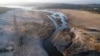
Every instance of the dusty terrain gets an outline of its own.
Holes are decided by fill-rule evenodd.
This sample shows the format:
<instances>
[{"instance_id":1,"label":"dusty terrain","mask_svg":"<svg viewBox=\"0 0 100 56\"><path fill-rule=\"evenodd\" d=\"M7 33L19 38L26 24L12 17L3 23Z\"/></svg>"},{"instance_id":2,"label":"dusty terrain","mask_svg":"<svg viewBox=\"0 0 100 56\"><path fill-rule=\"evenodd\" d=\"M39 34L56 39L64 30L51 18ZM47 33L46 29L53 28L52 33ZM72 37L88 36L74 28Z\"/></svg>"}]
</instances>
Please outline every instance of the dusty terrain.
<instances>
[{"instance_id":1,"label":"dusty terrain","mask_svg":"<svg viewBox=\"0 0 100 56\"><path fill-rule=\"evenodd\" d=\"M58 38L59 38L63 39L63 42L67 37L67 44L68 42L68 38L71 42L72 41L72 44L67 48L64 49L66 50L65 53L69 54L70 53L75 55L77 53L84 52L87 52L82 54L82 53L81 54L81 55L79 53L79 56L81 56L84 55L82 56L90 55L88 56L94 55L95 56L99 56L100 54L96 55L95 50L97 52L99 52L100 50L100 41L99 43L100 39L99 41L100 37L100 21L99 23L100 19L100 14L93 13L86 11L72 10L68 10L64 9L66 10L58 10L61 11L67 15L68 15L69 20L69 24L72 29L71 28L71 32L75 33L73 34L75 35L71 37L74 37L72 39L71 41L70 39L68 36L64 37L65 35L69 35L67 34L63 35L61 32L60 36L57 38L57 36L56 39L61 40L59 39ZM95 52L92 52L90 51L94 51ZM88 54L85 53L89 52ZM67 50L68 52L69 53L66 52ZM59 42L58 45L59 47ZM61 36L62 34L62 38ZM56 44L57 46L57 43Z\"/></svg>"},{"instance_id":2,"label":"dusty terrain","mask_svg":"<svg viewBox=\"0 0 100 56\"><path fill-rule=\"evenodd\" d=\"M96 56L94 55L99 56L100 54L98 53L100 50L100 41L99 43L100 39L99 41L100 37L99 39L100 35L100 21L99 23L100 19L100 14L92 13L87 11L71 10L57 10L62 12L64 13L68 16L69 22L68 20L69 24L70 28L71 28L70 32L62 31L58 33L56 37L53 37L55 38L51 41L53 41L53 45L57 47L56 48L66 56L66 55L70 55L68 56L72 55L75 56L73 55L79 56L83 56L81 55L86 56L86 55L90 56L92 55ZM52 31L49 26L46 27L49 27L49 28L45 29L45 28L40 31L40 37L50 37L50 33L49 35L48 34L51 30L51 32L51 34L53 29L55 29L51 27ZM43 15L43 12L41 16L46 19L48 17L44 15L46 14ZM46 20L46 22L49 22L49 23L46 24L45 26L52 22L48 21L50 20ZM85 52L87 53L84 53Z\"/></svg>"},{"instance_id":3,"label":"dusty terrain","mask_svg":"<svg viewBox=\"0 0 100 56\"><path fill-rule=\"evenodd\" d=\"M3 56L7 56L7 54L9 54L8 56L14 56L12 55L19 56L33 56L31 55L40 56L48 56L48 55L47 51L45 51L42 44L44 39L50 38L50 37L54 31L55 30L53 25L51 21L50 21L46 15L46 13L37 12L22 10L13 10L15 11L11 11L4 14L0 15L0 21L1 31L3 32L7 32L7 33L8 35L6 35L5 38L8 36L12 36L15 37L14 40L13 44L8 43L4 42L8 39L4 40L6 39L3 39L0 43L6 43L4 44L2 45L6 48L10 48L5 46L7 45L11 45L11 47L14 46L11 50L11 53L9 53L10 51L2 51L2 47L0 50L0 55ZM57 10L62 12L66 15L68 16L68 24L70 27L71 28L69 32L68 32L64 30L59 32L56 37L52 40L53 44L63 55L67 56L67 55L71 56L81 56L83 55L79 53L81 53L90 51L92 51L87 54L86 52L84 56L91 56L93 54L95 56L95 54L99 54L97 55L100 56L100 54L97 53L100 52L100 22L100 14L93 13L85 11L74 10L70 10L62 9L63 10L57 9ZM12 33L14 29L11 28L16 27L16 23L17 25L17 31L19 38L16 38ZM13 38L11 37L7 37L11 40L8 41L12 43ZM14 18L16 18L16 22L14 26ZM56 52L51 56L55 55L54 56L58 54ZM10 25L10 27L6 27L5 26L8 26ZM10 33L11 30L11 34L9 34L8 34L8 32ZM19 40L16 42L16 39ZM1 37L0 38L4 38L5 37ZM58 55L61 56L63 56L62 55ZM2 28L4 27L5 27L6 28ZM4 31L1 30L3 29ZM14 50L13 52L12 49ZM5 35L5 33L3 34ZM1 44L0 46L2 46Z\"/></svg>"},{"instance_id":4,"label":"dusty terrain","mask_svg":"<svg viewBox=\"0 0 100 56\"><path fill-rule=\"evenodd\" d=\"M100 29L100 21L99 23L100 19L100 14L98 14L86 11L74 10L68 10L64 9L66 10L61 10L62 12L68 15L70 22L68 22L72 25L70 26L81 26L88 27L92 27Z\"/></svg>"}]
</instances>

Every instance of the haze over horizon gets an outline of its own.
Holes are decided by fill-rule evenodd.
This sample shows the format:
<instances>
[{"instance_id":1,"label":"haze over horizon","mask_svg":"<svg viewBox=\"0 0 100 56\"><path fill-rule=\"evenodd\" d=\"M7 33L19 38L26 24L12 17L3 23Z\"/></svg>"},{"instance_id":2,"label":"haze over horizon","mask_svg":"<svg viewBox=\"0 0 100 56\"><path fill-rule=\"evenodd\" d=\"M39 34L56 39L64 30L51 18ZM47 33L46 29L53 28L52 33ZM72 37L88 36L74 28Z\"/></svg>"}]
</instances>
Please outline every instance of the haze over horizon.
<instances>
[{"instance_id":1,"label":"haze over horizon","mask_svg":"<svg viewBox=\"0 0 100 56\"><path fill-rule=\"evenodd\" d=\"M19 3L38 3L36 2L41 3L64 3L77 4L100 4L100 0L0 0L0 4L12 4L16 3L14 4Z\"/></svg>"}]
</instances>

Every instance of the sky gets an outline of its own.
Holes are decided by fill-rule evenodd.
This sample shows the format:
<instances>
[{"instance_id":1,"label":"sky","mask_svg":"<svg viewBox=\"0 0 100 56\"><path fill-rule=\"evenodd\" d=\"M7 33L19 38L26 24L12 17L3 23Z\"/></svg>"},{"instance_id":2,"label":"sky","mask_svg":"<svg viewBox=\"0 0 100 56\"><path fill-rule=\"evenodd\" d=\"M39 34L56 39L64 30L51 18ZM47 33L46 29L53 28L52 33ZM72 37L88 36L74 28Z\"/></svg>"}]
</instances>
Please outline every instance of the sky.
<instances>
[{"instance_id":1,"label":"sky","mask_svg":"<svg viewBox=\"0 0 100 56\"><path fill-rule=\"evenodd\" d=\"M18 3L26 3L35 2L48 3L46 2L55 3L66 3L79 4L86 4L90 3L88 4L92 3L96 3L100 4L100 0L0 0L0 4L5 4Z\"/></svg>"}]
</instances>

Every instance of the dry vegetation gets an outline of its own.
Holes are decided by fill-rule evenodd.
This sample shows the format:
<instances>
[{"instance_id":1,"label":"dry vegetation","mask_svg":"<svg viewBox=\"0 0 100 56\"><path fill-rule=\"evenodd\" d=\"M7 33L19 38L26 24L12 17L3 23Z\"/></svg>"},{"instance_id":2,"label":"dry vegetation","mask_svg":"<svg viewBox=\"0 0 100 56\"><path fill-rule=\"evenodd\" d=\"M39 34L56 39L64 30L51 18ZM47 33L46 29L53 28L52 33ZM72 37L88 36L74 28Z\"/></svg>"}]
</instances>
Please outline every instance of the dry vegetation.
<instances>
[{"instance_id":1,"label":"dry vegetation","mask_svg":"<svg viewBox=\"0 0 100 56\"><path fill-rule=\"evenodd\" d=\"M86 51L91 50L95 50L99 52L100 52L100 14L97 14L85 11L73 10L68 10L62 9L64 10L58 10L61 11L67 15L69 19L69 24L71 28L71 32L62 31L58 33L56 37L55 36L53 40L52 40L54 45L58 50L65 54L66 53L70 53L72 54ZM45 22L40 23L42 22L25 22L19 25L18 24L19 30L20 35L21 35L19 40L21 47L18 51L19 51L21 55L23 53L21 52L26 52L30 51L33 46L29 45L31 46L26 45L26 46L25 48L24 44L29 44L27 43L31 42L30 40L32 39L33 42L34 36L32 35L37 35L41 38L39 39L44 39L50 37L55 29L54 30L54 26L53 26L51 21L50 21L46 15L47 15L46 13L36 12L30 12L33 14L31 14L34 18L35 19L38 21L38 20L42 20ZM27 49L23 51L22 50L22 49ZM29 37L30 36L32 37Z\"/></svg>"},{"instance_id":2,"label":"dry vegetation","mask_svg":"<svg viewBox=\"0 0 100 56\"><path fill-rule=\"evenodd\" d=\"M93 13L86 11L72 10L60 10L63 12L68 15L70 22L71 26L78 26L91 27L99 28L100 30L100 14Z\"/></svg>"},{"instance_id":3,"label":"dry vegetation","mask_svg":"<svg viewBox=\"0 0 100 56\"><path fill-rule=\"evenodd\" d=\"M33 53L37 52L35 53L41 53L41 51L44 51L38 48L40 46L36 46L40 43L36 43L35 41L39 41L34 39L36 38L34 37L37 37L33 35L37 35L39 39L42 39L40 40L47 38L51 35L54 30L54 28L46 16L42 13L36 12L32 12L34 15L33 21L35 18L36 20L39 19L41 20L42 18L43 22L37 22L39 21L36 22L32 21L34 22L29 22L27 21L20 24L19 22L18 25L18 30L20 31L18 31L20 34L19 44L19 48L17 52L19 52L17 54L19 55L17 56L22 56L25 55L23 56L27 55L32 52ZM35 49L39 51L36 51L32 50L32 48L34 49L37 48ZM39 56L42 54L35 54ZM29 43L34 43L35 42L35 44L31 44ZM31 49L32 51L30 51ZM33 55L35 55L34 53Z\"/></svg>"},{"instance_id":4,"label":"dry vegetation","mask_svg":"<svg viewBox=\"0 0 100 56\"><path fill-rule=\"evenodd\" d=\"M51 23L51 22L46 15L46 13L41 12L43 13L39 12L35 12L37 11L33 12L33 11L30 13L33 13L35 18L38 19L39 17L40 21L42 18L43 22L37 23L39 22L25 22L20 26L18 27L20 27L20 31L25 35L25 34L32 35L36 34L37 35L44 38L47 37L49 37L52 33L54 31L54 27Z\"/></svg>"},{"instance_id":5,"label":"dry vegetation","mask_svg":"<svg viewBox=\"0 0 100 56\"><path fill-rule=\"evenodd\" d=\"M57 9L60 11L61 11L67 15L69 19L69 24L71 28L71 32L69 33L65 31L58 32L60 33L56 35L58 35L56 38L55 36L53 40L54 46L56 46L58 50L62 52L62 53L66 55L65 53L67 53L67 55L69 54L73 54L82 52L86 52L90 50L94 50L95 51L100 52L100 21L99 23L100 19L100 14L93 13L86 11L72 10L64 10L66 9L61 10ZM46 36L46 34L42 35L45 36ZM71 46L66 46L66 45L70 45ZM41 31L42 33L44 32L42 31ZM65 48L68 47L67 49Z\"/></svg>"},{"instance_id":6,"label":"dry vegetation","mask_svg":"<svg viewBox=\"0 0 100 56\"><path fill-rule=\"evenodd\" d=\"M100 19L100 14L97 14L85 11L73 10L59 10L61 11L67 15L68 15L69 20L69 24L71 28L71 32L62 31L57 34L58 36L53 39L54 46L56 46L56 48L60 51L65 54L65 53L69 54L67 53L73 54L83 52L90 50L95 50L99 52L100 52L100 21L99 23ZM40 36L40 38L44 39L46 36L46 38L51 36L54 30L54 28L52 24L51 23L51 22L47 17L45 13L37 12L35 12L38 16L35 16L37 17L39 16L39 18L41 18L45 21L42 24L34 22L27 22L21 25L20 30L22 34L22 35L26 36L27 35L32 35L36 34L36 35ZM70 46L67 46L68 45Z\"/></svg>"},{"instance_id":7,"label":"dry vegetation","mask_svg":"<svg viewBox=\"0 0 100 56\"><path fill-rule=\"evenodd\" d=\"M48 23L39 24L39 23L32 22L28 22L24 24L22 25L24 26L20 27L21 32L25 35L25 34L32 35L37 34L39 36L44 38L45 37L49 37L52 33L54 29L54 27Z\"/></svg>"},{"instance_id":8,"label":"dry vegetation","mask_svg":"<svg viewBox=\"0 0 100 56\"><path fill-rule=\"evenodd\" d=\"M99 33L100 29L100 14L93 13L86 11L72 10L60 10L63 12L68 15L69 19L70 26L82 29L82 30L89 31L89 29L94 29L98 30L98 32L94 32L94 34L92 31L88 32L92 35L93 34L97 36L98 37L100 37L100 31Z\"/></svg>"}]
</instances>

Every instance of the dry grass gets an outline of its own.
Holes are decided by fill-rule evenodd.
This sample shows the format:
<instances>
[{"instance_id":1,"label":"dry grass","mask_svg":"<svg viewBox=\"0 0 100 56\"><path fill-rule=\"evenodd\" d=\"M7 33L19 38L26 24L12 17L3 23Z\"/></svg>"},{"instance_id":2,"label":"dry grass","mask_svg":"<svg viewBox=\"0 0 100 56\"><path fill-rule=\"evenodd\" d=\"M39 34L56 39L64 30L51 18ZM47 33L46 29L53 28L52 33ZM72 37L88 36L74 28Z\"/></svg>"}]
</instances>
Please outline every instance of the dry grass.
<instances>
[{"instance_id":1,"label":"dry grass","mask_svg":"<svg viewBox=\"0 0 100 56\"><path fill-rule=\"evenodd\" d=\"M98 32L90 30L91 29L93 29L100 30L100 14L93 13L85 11L74 10L70 10L62 9L57 11L61 11L68 16L69 20L69 24L71 27L71 29L74 28L76 29L73 31L71 32L73 32L75 36L74 35L72 40L69 39L72 37L68 35L70 34L65 33L65 34L64 36L64 32L61 32L58 37L55 37L55 46L59 48L59 46L64 44L64 41L68 43L70 43L70 41L72 41L71 47L70 45L68 49L67 47L67 51L72 53L76 52L74 53L91 50L95 50L100 52L100 32ZM65 48L63 47L61 48L60 46L60 49Z\"/></svg>"},{"instance_id":2,"label":"dry grass","mask_svg":"<svg viewBox=\"0 0 100 56\"><path fill-rule=\"evenodd\" d=\"M70 22L71 26L79 26L92 27L99 28L100 30L100 14L93 13L85 11L73 10L61 10L62 12L68 15Z\"/></svg>"},{"instance_id":3,"label":"dry grass","mask_svg":"<svg viewBox=\"0 0 100 56\"><path fill-rule=\"evenodd\" d=\"M21 27L20 25L20 31L22 34L23 35L35 35L35 34L41 37L42 39L42 36L44 40L45 37L49 37L52 33L54 29L54 28L51 24L47 23L39 24L40 23L30 22L26 22L28 23L24 23Z\"/></svg>"},{"instance_id":4,"label":"dry grass","mask_svg":"<svg viewBox=\"0 0 100 56\"><path fill-rule=\"evenodd\" d=\"M27 43L26 38L28 40L27 38L29 38L29 37L27 37L29 35L29 36L38 35L40 37L40 39L44 39L45 37L47 38L48 37L51 35L53 30L54 30L53 26L49 23L47 21L46 22L44 21L42 24L41 23L36 23L36 22L26 22L19 26L19 30L23 38L23 40L22 40L24 44L23 45L25 45L25 43ZM37 53L41 53L39 51L42 51L41 49L40 50L39 49L36 49L36 50L39 50L39 51L35 51L31 49L33 48L33 46L31 46L27 48L27 46L26 46L25 50L23 51L24 48L23 47L25 47L25 46L22 46L19 52L21 52L19 55L21 55L21 56L23 55L26 56L26 54L30 52L31 53L31 51L28 50L32 50L32 53L38 52ZM34 46L35 48L38 48L37 43L36 46ZM22 53L25 52L25 54ZM30 39L32 39L32 37ZM43 55L45 55L42 53ZM37 54L38 56L39 54ZM33 39L35 41L35 40ZM27 50L25 51L25 50ZM26 52L28 52L26 53ZM29 54L29 55L31 55ZM41 17L42 18L42 17ZM33 38L34 38L34 37ZM29 41L28 42L29 42ZM37 47L36 47L37 46ZM42 48L42 47L41 47ZM22 51L22 52L21 51ZM28 51L29 51L29 52Z\"/></svg>"},{"instance_id":5,"label":"dry grass","mask_svg":"<svg viewBox=\"0 0 100 56\"><path fill-rule=\"evenodd\" d=\"M74 29L75 37L73 40L73 43L70 47L69 49L73 51L70 52L79 52L77 53L81 52L84 52L89 50L93 50L98 51L100 52L100 43L97 38L94 34L91 34L87 32L82 31L82 30L77 28L75 31Z\"/></svg>"},{"instance_id":6,"label":"dry grass","mask_svg":"<svg viewBox=\"0 0 100 56\"><path fill-rule=\"evenodd\" d=\"M67 15L68 15L69 19L69 22L71 26L82 30L85 31L86 31L90 34L88 35L92 35L96 37L96 38L100 38L100 32L96 32L86 30L88 29L92 29L91 28L98 30L100 30L100 14L93 13L86 11L72 10L59 10L61 11Z\"/></svg>"},{"instance_id":7,"label":"dry grass","mask_svg":"<svg viewBox=\"0 0 100 56\"><path fill-rule=\"evenodd\" d=\"M36 12L32 11L30 11L27 13L28 12L22 13L23 17L24 17L28 20L26 20L23 22L21 22L23 23L18 25L20 25L19 28L21 33L24 34L32 35L37 34L40 36L46 35L48 32L49 30L51 32L53 30L53 26L50 24L51 22L46 15L46 13L35 11ZM33 18L31 20L27 19L28 18L31 17ZM32 20L33 20L33 21L32 22Z\"/></svg>"},{"instance_id":8,"label":"dry grass","mask_svg":"<svg viewBox=\"0 0 100 56\"><path fill-rule=\"evenodd\" d=\"M70 39L71 35L70 37L69 33L65 32L61 32L57 38L56 36L55 40L54 38L55 44L57 47L62 49L63 48L58 46L63 46L63 45L65 46L72 41L73 41L73 43L71 47L70 46L69 50L73 50L73 52L75 51L79 51L79 53L82 49L84 51L89 49L90 47L90 49L100 51L100 42L96 40L99 40L100 38L99 39L100 35L100 32L86 32L88 30L83 30L90 27L92 27L98 29L100 29L100 21L99 23L100 19L100 14L97 14L84 11L72 10L59 10L65 13L67 16L68 14L69 20L69 22L71 26L77 28L78 30L72 32L75 32L75 36L73 40ZM22 26L21 24L20 31L22 34L22 35L26 36L27 35L32 35L36 34L42 38L43 39L45 37L47 37L51 35L54 29L54 27L50 24L51 22L47 17L45 13L39 13L38 11L37 15L39 15L34 18L38 18L38 16L44 20L44 23L41 24L33 22L25 22ZM85 32L85 35L84 33Z\"/></svg>"}]
</instances>

